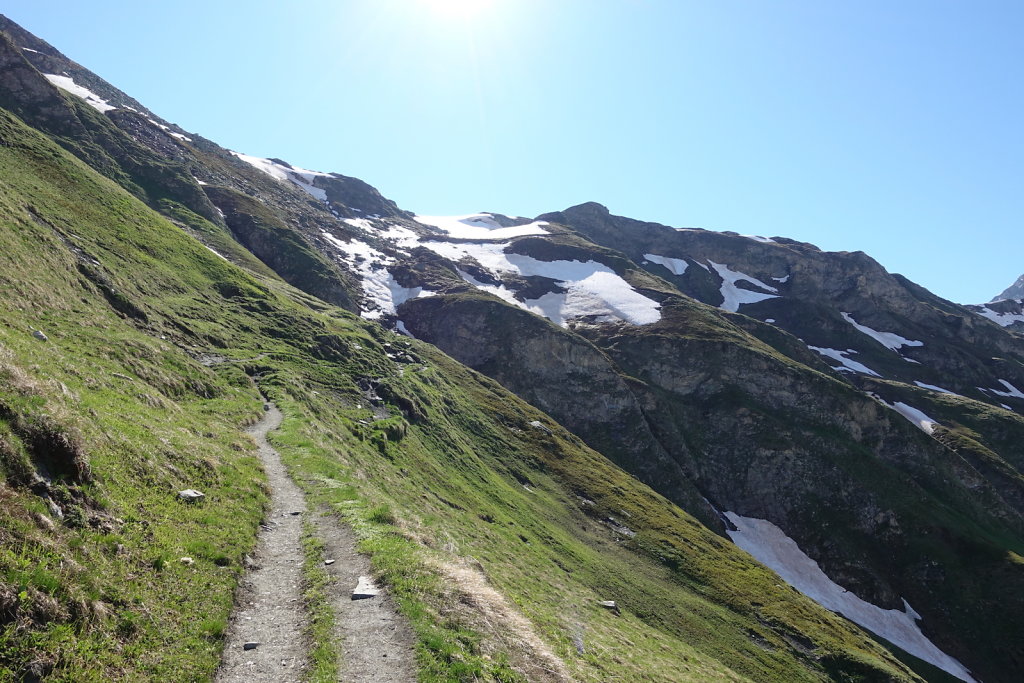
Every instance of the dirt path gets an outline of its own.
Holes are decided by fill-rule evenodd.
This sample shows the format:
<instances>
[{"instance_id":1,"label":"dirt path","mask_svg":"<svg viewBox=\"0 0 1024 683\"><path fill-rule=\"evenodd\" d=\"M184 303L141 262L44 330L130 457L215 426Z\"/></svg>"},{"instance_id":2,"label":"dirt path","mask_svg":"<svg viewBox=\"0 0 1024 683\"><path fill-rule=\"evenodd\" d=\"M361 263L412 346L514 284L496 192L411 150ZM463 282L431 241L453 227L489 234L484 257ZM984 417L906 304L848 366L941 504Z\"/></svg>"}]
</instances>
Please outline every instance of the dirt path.
<instances>
[{"instance_id":1,"label":"dirt path","mask_svg":"<svg viewBox=\"0 0 1024 683\"><path fill-rule=\"evenodd\" d=\"M325 558L334 562L326 567L333 580L331 602L335 617L335 637L341 645L342 656L340 680L350 683L400 683L416 681L416 669L413 645L414 635L406 620L399 615L393 601L382 590L375 598L353 599L353 588L370 578L370 563L367 557L356 552L354 533L331 516L321 516L317 518L318 534L325 544Z\"/></svg>"},{"instance_id":2,"label":"dirt path","mask_svg":"<svg viewBox=\"0 0 1024 683\"><path fill-rule=\"evenodd\" d=\"M228 633L222 661L216 676L217 683L300 682L307 664L307 645L304 633L308 623L303 607L301 591L304 554L301 544L301 520L307 509L303 493L288 476L278 454L267 443L266 434L280 425L283 416L272 404L260 422L247 430L256 440L272 493L271 510L262 528L255 558L256 568L243 580ZM258 643L254 649L244 650L246 643Z\"/></svg>"},{"instance_id":3,"label":"dirt path","mask_svg":"<svg viewBox=\"0 0 1024 683\"><path fill-rule=\"evenodd\" d=\"M266 434L281 425L282 414L270 403L262 420L247 431L255 438L272 493L270 514L262 529L255 557L255 567L241 583L221 663L215 679L219 683L299 683L308 667L308 645L304 632L308 625L301 592L304 555L301 544L302 520L308 513L303 493L288 476L277 452L267 443ZM355 551L355 536L349 528L330 515L315 515L316 530L325 546L326 569L333 580L329 589L331 606L335 617L335 636L341 655L339 680L348 683L413 683L416 679L413 632L384 591L364 599L353 599L353 591L359 585L366 587L371 573L369 559ZM258 643L255 648L245 650L246 643Z\"/></svg>"}]
</instances>

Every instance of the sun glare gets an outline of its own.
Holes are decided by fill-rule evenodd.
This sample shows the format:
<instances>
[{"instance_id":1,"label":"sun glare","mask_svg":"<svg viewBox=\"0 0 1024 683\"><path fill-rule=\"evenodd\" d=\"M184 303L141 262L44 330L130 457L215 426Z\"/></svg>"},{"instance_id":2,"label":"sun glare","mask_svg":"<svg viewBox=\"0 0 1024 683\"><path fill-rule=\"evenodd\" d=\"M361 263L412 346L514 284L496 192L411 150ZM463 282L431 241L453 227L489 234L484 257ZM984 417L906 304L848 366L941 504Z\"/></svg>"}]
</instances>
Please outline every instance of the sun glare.
<instances>
[{"instance_id":1,"label":"sun glare","mask_svg":"<svg viewBox=\"0 0 1024 683\"><path fill-rule=\"evenodd\" d=\"M428 8L437 13L452 18L457 18L464 19L474 17L478 15L484 10L493 5L493 0L421 0Z\"/></svg>"}]
</instances>

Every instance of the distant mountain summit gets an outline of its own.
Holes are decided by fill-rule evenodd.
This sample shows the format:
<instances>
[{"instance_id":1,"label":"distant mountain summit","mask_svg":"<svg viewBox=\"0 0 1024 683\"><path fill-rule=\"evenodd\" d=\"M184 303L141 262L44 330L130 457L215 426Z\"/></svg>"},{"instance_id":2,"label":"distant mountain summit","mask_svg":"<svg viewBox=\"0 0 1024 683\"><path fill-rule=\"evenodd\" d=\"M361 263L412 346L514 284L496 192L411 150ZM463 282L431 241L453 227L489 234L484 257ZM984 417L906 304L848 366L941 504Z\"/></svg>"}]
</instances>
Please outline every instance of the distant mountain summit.
<instances>
[{"instance_id":1,"label":"distant mountain summit","mask_svg":"<svg viewBox=\"0 0 1024 683\"><path fill-rule=\"evenodd\" d=\"M992 300L994 302L1010 299L1024 299L1024 273L1013 284Z\"/></svg>"}]
</instances>

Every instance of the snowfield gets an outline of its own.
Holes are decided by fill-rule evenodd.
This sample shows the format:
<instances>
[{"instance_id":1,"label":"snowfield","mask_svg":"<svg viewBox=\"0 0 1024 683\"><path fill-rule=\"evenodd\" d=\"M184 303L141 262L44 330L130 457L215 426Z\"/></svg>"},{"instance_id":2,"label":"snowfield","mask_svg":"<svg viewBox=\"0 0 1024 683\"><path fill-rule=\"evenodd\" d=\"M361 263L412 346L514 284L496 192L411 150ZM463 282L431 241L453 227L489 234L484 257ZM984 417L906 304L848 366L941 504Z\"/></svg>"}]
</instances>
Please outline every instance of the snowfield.
<instances>
[{"instance_id":1,"label":"snowfield","mask_svg":"<svg viewBox=\"0 0 1024 683\"><path fill-rule=\"evenodd\" d=\"M532 300L520 301L505 287L483 286L463 276L466 281L493 293L510 303L543 316L564 328L572 318L595 315L599 321L606 322L619 320L637 325L651 324L661 319L659 304L635 291L626 281L605 265L594 261L541 261L521 254L505 253L506 245L499 243L468 243L424 242L423 246L457 263L467 257L474 259L499 280L501 275L538 276L554 279L566 292L551 292Z\"/></svg>"},{"instance_id":2,"label":"snowfield","mask_svg":"<svg viewBox=\"0 0 1024 683\"><path fill-rule=\"evenodd\" d=\"M794 540L790 538L778 527L766 520L743 517L732 512L724 514L737 529L727 531L734 543L775 572L787 583L825 608L838 613L862 627L882 637L915 656L938 667L963 681L975 682L969 671L959 662L945 653L923 635L917 623L921 618L904 599L904 611L894 609L886 610L863 600L832 581L820 568L817 563L803 552Z\"/></svg>"},{"instance_id":3,"label":"snowfield","mask_svg":"<svg viewBox=\"0 0 1024 683\"><path fill-rule=\"evenodd\" d=\"M375 249L369 245L354 239L349 242L341 241L326 231L321 233L324 238L338 250L338 258L345 263L360 276L364 295L366 299L360 316L367 319L377 319L386 314L396 315L398 307L407 300L423 296L430 296L435 293L418 287L409 288L400 285L386 267L394 263L394 259Z\"/></svg>"}]
</instances>

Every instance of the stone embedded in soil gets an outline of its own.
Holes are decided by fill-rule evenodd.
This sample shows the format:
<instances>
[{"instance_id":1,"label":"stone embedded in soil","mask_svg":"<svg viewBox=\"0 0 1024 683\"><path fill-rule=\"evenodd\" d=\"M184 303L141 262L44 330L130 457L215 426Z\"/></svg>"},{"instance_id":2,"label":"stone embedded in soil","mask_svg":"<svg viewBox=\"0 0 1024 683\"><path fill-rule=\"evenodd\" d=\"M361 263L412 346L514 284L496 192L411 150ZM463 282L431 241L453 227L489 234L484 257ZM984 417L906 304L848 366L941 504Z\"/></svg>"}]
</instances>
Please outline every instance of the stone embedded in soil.
<instances>
[{"instance_id":1,"label":"stone embedded in soil","mask_svg":"<svg viewBox=\"0 0 1024 683\"><path fill-rule=\"evenodd\" d=\"M552 430L538 420L534 420L529 423L531 426L548 434L552 434Z\"/></svg>"},{"instance_id":2,"label":"stone embedded in soil","mask_svg":"<svg viewBox=\"0 0 1024 683\"><path fill-rule=\"evenodd\" d=\"M178 492L178 498L186 502L195 502L205 497L205 494L199 491L192 489L187 489Z\"/></svg>"},{"instance_id":3,"label":"stone embedded in soil","mask_svg":"<svg viewBox=\"0 0 1024 683\"><path fill-rule=\"evenodd\" d=\"M243 649L247 651L256 649L260 644L257 642L247 642L243 644Z\"/></svg>"},{"instance_id":4,"label":"stone embedded in soil","mask_svg":"<svg viewBox=\"0 0 1024 683\"><path fill-rule=\"evenodd\" d=\"M353 600L367 599L375 597L380 594L380 590L369 577L360 576L356 588L353 590L351 598Z\"/></svg>"}]
</instances>

